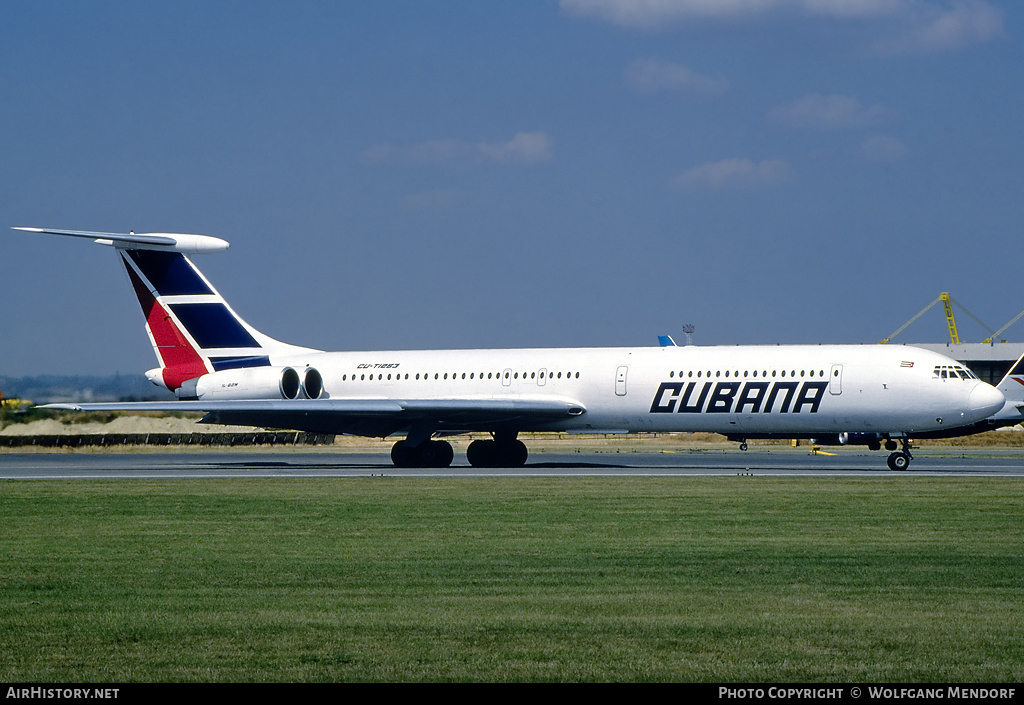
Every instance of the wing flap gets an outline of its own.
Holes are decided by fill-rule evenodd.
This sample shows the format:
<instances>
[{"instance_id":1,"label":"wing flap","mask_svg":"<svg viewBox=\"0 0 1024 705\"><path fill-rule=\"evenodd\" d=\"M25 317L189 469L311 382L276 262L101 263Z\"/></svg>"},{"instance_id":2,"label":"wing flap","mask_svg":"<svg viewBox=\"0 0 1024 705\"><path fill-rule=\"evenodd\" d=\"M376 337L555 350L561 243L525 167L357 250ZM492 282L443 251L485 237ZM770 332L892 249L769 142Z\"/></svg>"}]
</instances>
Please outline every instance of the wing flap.
<instances>
[{"instance_id":1,"label":"wing flap","mask_svg":"<svg viewBox=\"0 0 1024 705\"><path fill-rule=\"evenodd\" d=\"M82 411L162 411L195 412L231 411L246 412L319 412L372 414L377 413L398 413L402 411L400 403L390 400L358 399L302 399L298 400L233 400L205 401L199 400L144 402L70 403L55 403L43 405L37 408Z\"/></svg>"},{"instance_id":2,"label":"wing flap","mask_svg":"<svg viewBox=\"0 0 1024 705\"><path fill-rule=\"evenodd\" d=\"M39 408L85 411L149 411L206 412L203 423L242 425L330 433L346 433L369 436L386 436L414 425L431 427L439 431L492 430L511 426L529 428L564 418L583 415L586 407L574 400L561 398L514 398L496 399L462 398L397 400L344 398L338 399L185 401L86 403L57 403L44 405Z\"/></svg>"}]
</instances>

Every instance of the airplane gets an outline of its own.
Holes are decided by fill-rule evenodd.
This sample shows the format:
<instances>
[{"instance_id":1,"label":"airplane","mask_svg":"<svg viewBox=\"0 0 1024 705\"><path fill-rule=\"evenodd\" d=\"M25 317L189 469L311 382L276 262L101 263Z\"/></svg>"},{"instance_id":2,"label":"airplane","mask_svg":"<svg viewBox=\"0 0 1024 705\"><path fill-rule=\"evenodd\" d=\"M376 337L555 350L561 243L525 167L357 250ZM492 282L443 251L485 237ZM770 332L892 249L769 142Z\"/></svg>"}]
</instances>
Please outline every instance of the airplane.
<instances>
[{"instance_id":1,"label":"airplane","mask_svg":"<svg viewBox=\"0 0 1024 705\"><path fill-rule=\"evenodd\" d=\"M150 382L175 393L176 401L44 405L53 409L205 411L201 422L398 439L390 452L397 467L449 467L455 455L445 436L474 432L491 434L468 444L467 459L473 467L517 467L525 465L529 452L519 433L553 431L582 435L645 432L716 432L742 444L754 438L833 438L838 443L890 449L887 464L893 470L907 470L911 461L910 438L978 424L1004 408L1004 395L952 359L920 348L870 345L678 346L666 335L658 347L369 351L327 352L280 342L261 333L240 318L187 256L225 250L230 244L213 236L163 233L129 234L17 227L23 231L90 239L116 249L139 301L159 366L145 373Z\"/></svg>"}]
</instances>

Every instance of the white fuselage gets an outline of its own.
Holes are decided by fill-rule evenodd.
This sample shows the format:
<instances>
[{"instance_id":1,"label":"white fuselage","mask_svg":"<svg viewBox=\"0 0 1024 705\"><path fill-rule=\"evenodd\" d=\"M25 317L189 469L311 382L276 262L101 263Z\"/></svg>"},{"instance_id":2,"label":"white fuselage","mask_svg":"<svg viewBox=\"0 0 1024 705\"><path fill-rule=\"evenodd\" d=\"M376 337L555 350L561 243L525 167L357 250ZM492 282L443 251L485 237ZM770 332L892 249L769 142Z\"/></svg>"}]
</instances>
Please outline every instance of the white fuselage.
<instances>
[{"instance_id":1,"label":"white fuselage","mask_svg":"<svg viewBox=\"0 0 1024 705\"><path fill-rule=\"evenodd\" d=\"M583 433L705 431L752 437L760 434L859 433L902 434L962 426L985 418L1002 406L1002 394L976 378L940 377L936 370L958 364L944 356L918 348L899 346L751 346L413 351L314 353L272 359L272 364L316 368L323 378L324 397L332 399L461 400L562 400L580 405L586 413L557 420L523 421L519 430L558 430Z\"/></svg>"}]
</instances>

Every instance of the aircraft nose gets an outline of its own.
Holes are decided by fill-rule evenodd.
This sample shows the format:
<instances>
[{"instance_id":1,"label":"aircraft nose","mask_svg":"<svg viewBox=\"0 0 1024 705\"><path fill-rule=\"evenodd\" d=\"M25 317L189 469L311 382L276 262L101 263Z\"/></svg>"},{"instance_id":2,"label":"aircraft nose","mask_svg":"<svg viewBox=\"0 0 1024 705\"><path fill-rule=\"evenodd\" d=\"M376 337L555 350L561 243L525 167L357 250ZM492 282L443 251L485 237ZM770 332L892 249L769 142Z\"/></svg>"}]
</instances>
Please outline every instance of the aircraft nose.
<instances>
[{"instance_id":1,"label":"aircraft nose","mask_svg":"<svg viewBox=\"0 0 1024 705\"><path fill-rule=\"evenodd\" d=\"M972 411L983 413L987 416L995 413L1001 409L1005 402L1004 395L996 388L986 383L979 383L971 392L969 398L969 406Z\"/></svg>"}]
</instances>

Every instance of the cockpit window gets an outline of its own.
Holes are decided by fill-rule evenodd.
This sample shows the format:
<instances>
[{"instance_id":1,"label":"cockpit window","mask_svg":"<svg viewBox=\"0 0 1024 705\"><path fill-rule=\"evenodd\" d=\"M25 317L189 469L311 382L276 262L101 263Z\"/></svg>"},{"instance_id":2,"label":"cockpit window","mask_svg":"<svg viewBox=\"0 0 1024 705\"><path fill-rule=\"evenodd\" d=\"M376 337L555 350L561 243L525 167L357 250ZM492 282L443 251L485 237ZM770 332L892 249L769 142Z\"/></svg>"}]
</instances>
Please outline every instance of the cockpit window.
<instances>
[{"instance_id":1,"label":"cockpit window","mask_svg":"<svg viewBox=\"0 0 1024 705\"><path fill-rule=\"evenodd\" d=\"M962 379L967 380L974 379L978 379L976 375L967 368L958 365L956 366L935 366L933 370L933 378L940 379Z\"/></svg>"}]
</instances>

